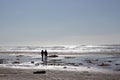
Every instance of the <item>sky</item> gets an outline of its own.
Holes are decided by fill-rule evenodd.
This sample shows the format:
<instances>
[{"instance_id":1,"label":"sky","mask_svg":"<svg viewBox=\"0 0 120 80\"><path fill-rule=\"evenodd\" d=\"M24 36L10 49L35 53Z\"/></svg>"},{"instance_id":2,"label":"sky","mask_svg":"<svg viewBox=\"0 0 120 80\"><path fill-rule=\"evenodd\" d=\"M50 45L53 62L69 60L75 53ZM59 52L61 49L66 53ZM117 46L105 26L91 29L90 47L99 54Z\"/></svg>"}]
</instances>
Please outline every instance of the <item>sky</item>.
<instances>
[{"instance_id":1,"label":"sky","mask_svg":"<svg viewBox=\"0 0 120 80\"><path fill-rule=\"evenodd\" d=\"M120 0L0 0L0 45L51 45L83 45L88 44L86 45L97 44L120 44L120 4Z\"/></svg>"}]
</instances>

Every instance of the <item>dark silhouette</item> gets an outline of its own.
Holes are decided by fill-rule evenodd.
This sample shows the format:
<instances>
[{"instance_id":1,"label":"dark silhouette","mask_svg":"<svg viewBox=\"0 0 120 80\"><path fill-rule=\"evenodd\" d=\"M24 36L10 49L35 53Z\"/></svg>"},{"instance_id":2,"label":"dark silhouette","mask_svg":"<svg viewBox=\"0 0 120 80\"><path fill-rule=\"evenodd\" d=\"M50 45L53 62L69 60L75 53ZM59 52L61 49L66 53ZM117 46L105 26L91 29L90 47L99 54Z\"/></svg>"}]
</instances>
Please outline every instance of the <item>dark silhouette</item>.
<instances>
[{"instance_id":1,"label":"dark silhouette","mask_svg":"<svg viewBox=\"0 0 120 80\"><path fill-rule=\"evenodd\" d=\"M46 49L44 53L45 57L45 61L47 61L47 57L48 53Z\"/></svg>"},{"instance_id":2,"label":"dark silhouette","mask_svg":"<svg viewBox=\"0 0 120 80\"><path fill-rule=\"evenodd\" d=\"M43 62L44 51L42 49L41 53L42 59Z\"/></svg>"},{"instance_id":3,"label":"dark silhouette","mask_svg":"<svg viewBox=\"0 0 120 80\"><path fill-rule=\"evenodd\" d=\"M43 70L44 71L36 71L32 73L34 74L45 74L47 72Z\"/></svg>"}]
</instances>

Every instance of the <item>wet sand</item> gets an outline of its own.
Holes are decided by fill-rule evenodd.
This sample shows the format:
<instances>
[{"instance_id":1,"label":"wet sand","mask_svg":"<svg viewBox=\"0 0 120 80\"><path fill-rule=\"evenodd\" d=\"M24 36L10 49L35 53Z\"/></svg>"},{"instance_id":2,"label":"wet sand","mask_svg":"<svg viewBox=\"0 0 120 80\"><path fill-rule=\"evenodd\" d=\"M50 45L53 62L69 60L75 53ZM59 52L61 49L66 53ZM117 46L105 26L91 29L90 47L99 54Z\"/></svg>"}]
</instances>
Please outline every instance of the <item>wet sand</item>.
<instances>
[{"instance_id":1,"label":"wet sand","mask_svg":"<svg viewBox=\"0 0 120 80\"><path fill-rule=\"evenodd\" d=\"M0 67L0 80L120 80L120 72L118 71L115 73L95 72L85 70L83 71L73 71L63 70L45 69L45 70L40 68L38 69L33 68L31 69L26 69L12 68L4 67ZM86 54L82 53L50 53L51 55L54 54L59 56L61 54L61 55L88 55L88 53L84 53ZM8 54L25 54L25 52L8 52ZM32 73L36 71L44 71L47 73L33 74L35 73ZM120 55L119 53L104 53L102 54L116 55ZM31 53L27 52L26 55L27 53L30 54L40 54L37 52L34 53L32 51ZM64 56L65 58L70 59L71 57L69 56ZM93 54L97 54L95 53L89 53L89 55ZM6 53L2 53L0 54L4 54ZM73 59L74 57L72 56L72 57ZM119 66L118 64L117 66Z\"/></svg>"},{"instance_id":2,"label":"wet sand","mask_svg":"<svg viewBox=\"0 0 120 80\"><path fill-rule=\"evenodd\" d=\"M71 71L67 71L51 70L44 70L47 72L44 74L33 74L34 71L41 71L39 70L41 69L37 70L32 69L34 70L24 69L18 69L4 68L0 68L0 80L120 80L120 74L116 74L104 73L89 72L85 71L79 72Z\"/></svg>"}]
</instances>

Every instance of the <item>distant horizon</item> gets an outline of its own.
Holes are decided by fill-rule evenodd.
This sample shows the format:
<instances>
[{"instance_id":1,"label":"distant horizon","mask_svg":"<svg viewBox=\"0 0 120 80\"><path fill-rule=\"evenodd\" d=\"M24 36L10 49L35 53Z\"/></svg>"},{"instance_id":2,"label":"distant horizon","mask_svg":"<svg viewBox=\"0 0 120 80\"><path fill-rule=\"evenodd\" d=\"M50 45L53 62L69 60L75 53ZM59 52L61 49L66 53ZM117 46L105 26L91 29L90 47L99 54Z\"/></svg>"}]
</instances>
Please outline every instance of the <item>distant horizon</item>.
<instances>
[{"instance_id":1,"label":"distant horizon","mask_svg":"<svg viewBox=\"0 0 120 80\"><path fill-rule=\"evenodd\" d=\"M120 45L120 43L116 44L84 44L72 45L0 45L0 47L51 47L54 46L52 47L57 46L62 46L60 47L65 46L115 46Z\"/></svg>"},{"instance_id":2,"label":"distant horizon","mask_svg":"<svg viewBox=\"0 0 120 80\"><path fill-rule=\"evenodd\" d=\"M120 36L120 35L105 35L104 36L100 35L99 36L97 35L98 36L94 35L95 36L91 35L86 35L82 36L74 36L70 37L72 36L67 37L69 36L65 37L61 38L62 37L57 38L53 39L55 38L51 39L47 39L47 37L45 40L31 41L27 40L29 41L23 41L25 40L16 42L15 41L11 42L13 41L10 42L0 43L1 46L5 46L3 45L8 46L37 46L41 45L44 46L45 44L45 46L49 45L47 46L52 45L109 45L116 44L120 44L120 41L119 43L120 39L117 37L119 36ZM107 40L108 39L110 40Z\"/></svg>"}]
</instances>

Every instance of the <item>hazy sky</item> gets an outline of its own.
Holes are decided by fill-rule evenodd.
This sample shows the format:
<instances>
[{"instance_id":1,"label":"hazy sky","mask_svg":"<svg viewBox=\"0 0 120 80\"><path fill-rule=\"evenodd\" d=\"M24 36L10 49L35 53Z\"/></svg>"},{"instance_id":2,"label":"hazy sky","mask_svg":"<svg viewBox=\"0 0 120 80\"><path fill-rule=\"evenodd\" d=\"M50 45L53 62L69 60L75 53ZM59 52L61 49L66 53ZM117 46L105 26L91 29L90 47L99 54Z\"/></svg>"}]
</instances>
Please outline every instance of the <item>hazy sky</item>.
<instances>
[{"instance_id":1,"label":"hazy sky","mask_svg":"<svg viewBox=\"0 0 120 80\"><path fill-rule=\"evenodd\" d=\"M120 0L0 0L0 45L48 45L63 44L67 45L82 44L107 44L120 43Z\"/></svg>"}]
</instances>

